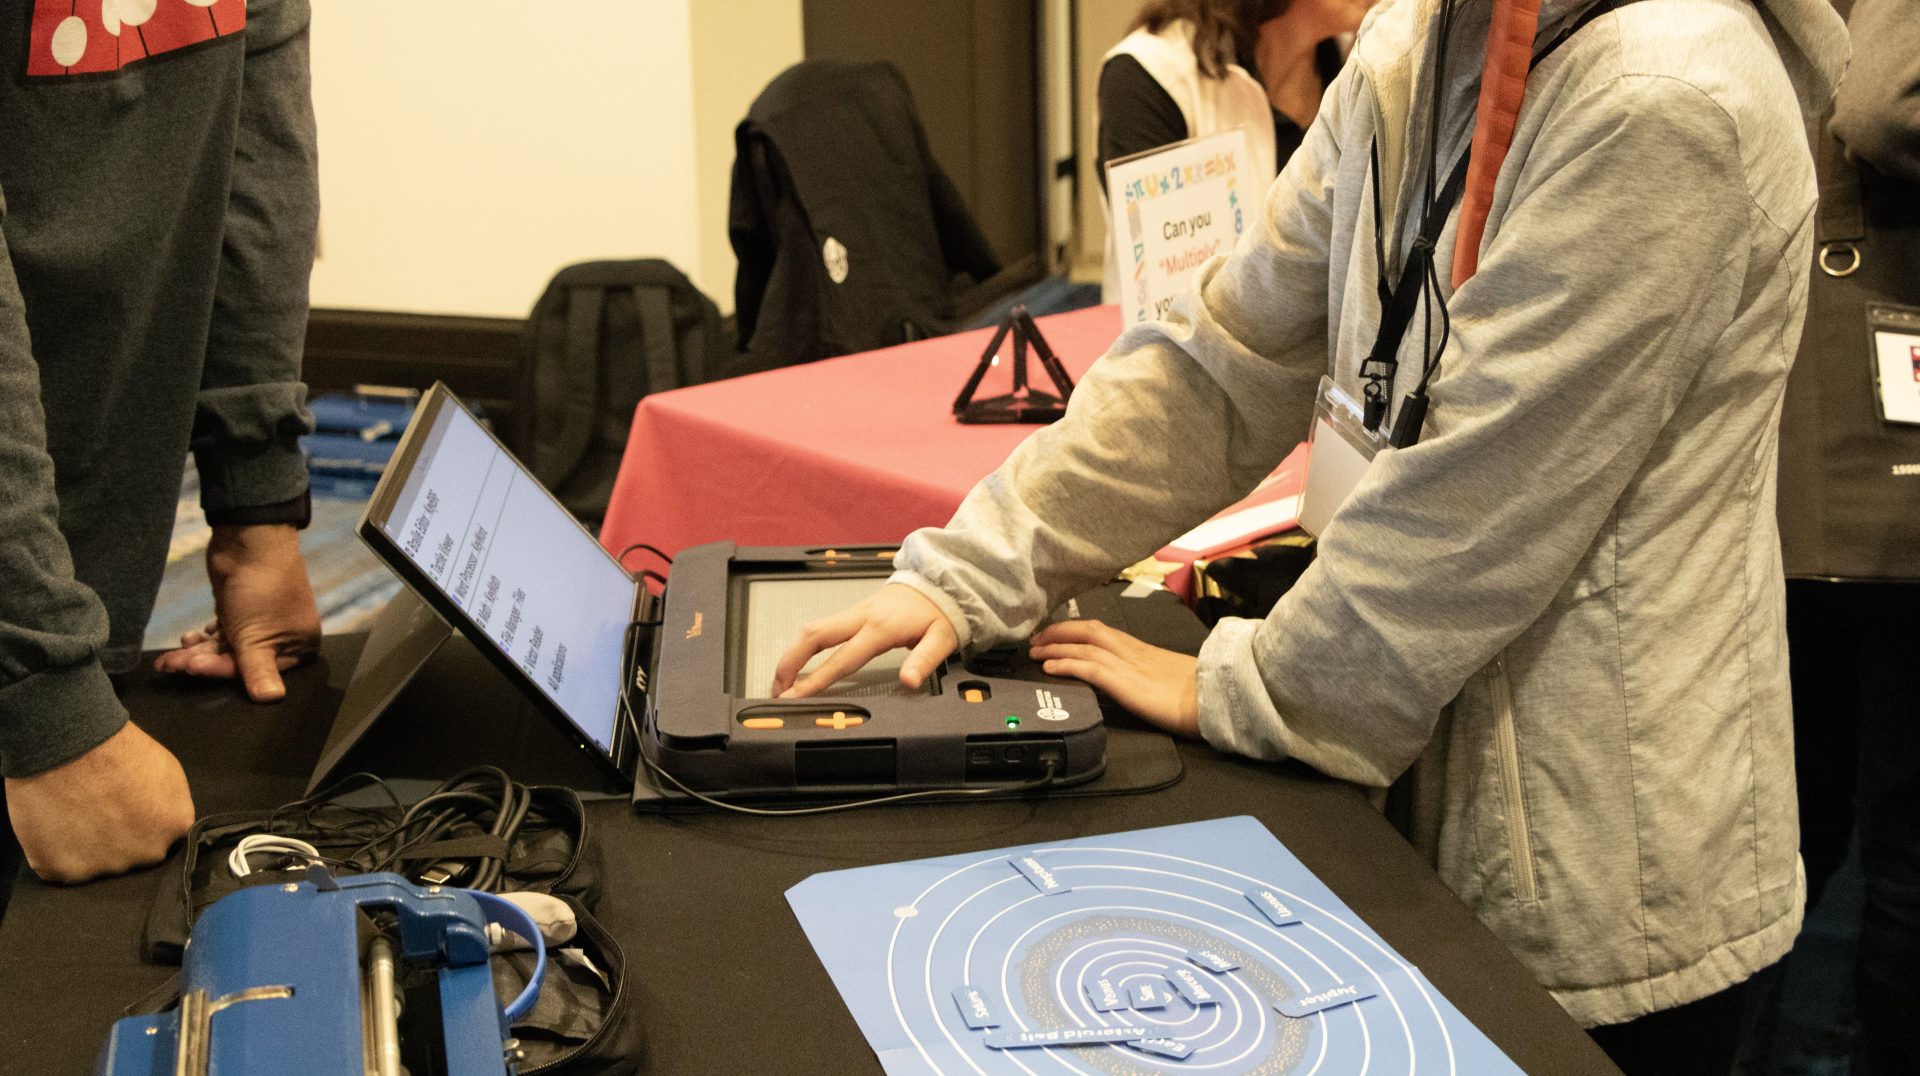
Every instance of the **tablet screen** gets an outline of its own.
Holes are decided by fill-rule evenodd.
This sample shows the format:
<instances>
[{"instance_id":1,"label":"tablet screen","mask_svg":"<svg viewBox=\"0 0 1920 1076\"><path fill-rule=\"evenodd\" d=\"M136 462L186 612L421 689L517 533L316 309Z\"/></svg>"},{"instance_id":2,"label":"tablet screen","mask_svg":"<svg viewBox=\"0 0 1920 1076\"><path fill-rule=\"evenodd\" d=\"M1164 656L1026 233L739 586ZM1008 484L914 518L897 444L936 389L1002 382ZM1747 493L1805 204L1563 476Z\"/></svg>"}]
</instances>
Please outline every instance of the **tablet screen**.
<instances>
[{"instance_id":1,"label":"tablet screen","mask_svg":"<svg viewBox=\"0 0 1920 1076\"><path fill-rule=\"evenodd\" d=\"M376 523L389 540L467 620L468 634L497 648L533 682L586 737L611 756L622 677L623 641L634 610L635 584L625 571L459 403L443 390L441 406L429 411L432 424L388 513Z\"/></svg>"}]
</instances>

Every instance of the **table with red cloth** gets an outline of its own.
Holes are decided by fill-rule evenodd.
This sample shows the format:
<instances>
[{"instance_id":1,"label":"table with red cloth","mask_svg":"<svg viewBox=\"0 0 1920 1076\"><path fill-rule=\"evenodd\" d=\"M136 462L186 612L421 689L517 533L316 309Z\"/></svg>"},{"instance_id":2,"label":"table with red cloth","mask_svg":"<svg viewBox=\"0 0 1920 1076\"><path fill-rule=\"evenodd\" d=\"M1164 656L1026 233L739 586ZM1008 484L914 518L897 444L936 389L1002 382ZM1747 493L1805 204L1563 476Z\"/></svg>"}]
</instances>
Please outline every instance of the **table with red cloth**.
<instances>
[{"instance_id":1,"label":"table with red cloth","mask_svg":"<svg viewBox=\"0 0 1920 1076\"><path fill-rule=\"evenodd\" d=\"M745 546L822 546L896 543L916 528L945 524L973 485L997 467L1038 425L961 425L951 407L994 332L984 329L647 396L639 406L603 527L602 544L616 553L642 542L668 553L723 539ZM1042 334L1076 381L1106 352L1122 330L1119 308L1109 305L1038 319ZM980 385L979 397L1008 392L1011 375L1004 362ZM1215 549L1164 550L1159 559L1182 564ZM1030 363L1034 385L1049 387L1037 360ZM638 555L627 562L635 569L648 563ZM1275 486L1270 482L1262 493L1271 501ZM1258 515L1274 516L1271 502ZM1181 590L1177 568L1170 583Z\"/></svg>"}]
</instances>

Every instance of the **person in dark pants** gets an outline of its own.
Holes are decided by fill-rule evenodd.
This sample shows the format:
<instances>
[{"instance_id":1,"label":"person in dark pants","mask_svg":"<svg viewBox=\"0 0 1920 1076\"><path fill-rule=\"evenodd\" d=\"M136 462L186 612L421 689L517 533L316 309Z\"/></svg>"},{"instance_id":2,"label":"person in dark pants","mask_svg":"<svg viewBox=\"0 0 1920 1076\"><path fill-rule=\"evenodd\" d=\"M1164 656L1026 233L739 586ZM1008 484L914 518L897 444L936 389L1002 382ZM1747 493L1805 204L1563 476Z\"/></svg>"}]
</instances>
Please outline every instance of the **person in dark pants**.
<instances>
[{"instance_id":1,"label":"person in dark pants","mask_svg":"<svg viewBox=\"0 0 1920 1076\"><path fill-rule=\"evenodd\" d=\"M1913 651L1920 636L1920 584L1789 580L1788 624L1800 767L1803 853L1807 865L1809 902L1815 901L1842 862L1856 833L1865 891L1855 970L1855 1004L1862 1029L1858 1052L1870 1074L1920 1072L1920 662Z\"/></svg>"},{"instance_id":2,"label":"person in dark pants","mask_svg":"<svg viewBox=\"0 0 1920 1076\"><path fill-rule=\"evenodd\" d=\"M8 821L0 872L11 882L22 860L44 878L69 884L159 861L195 817L186 776L174 756L130 722L114 685L133 670L164 568L186 455L194 453L212 536L205 555L218 620L161 659L161 671L241 679L250 698L267 702L285 694L280 673L316 646L320 627L297 538L310 510L299 437L311 427L299 377L317 213L314 128L308 80L307 0L171 0L118 6L34 0L0 23L0 235L0 766Z\"/></svg>"},{"instance_id":3,"label":"person in dark pants","mask_svg":"<svg viewBox=\"0 0 1920 1076\"><path fill-rule=\"evenodd\" d=\"M1811 906L1857 841L1865 891L1855 976L1861 1059L1872 1074L1920 1072L1920 388L1920 0L1837 0L1848 19L1853 55L1829 120L1812 131L1821 188L1818 256L1811 275L1809 315L1783 411L1779 511L1783 544L1803 855ZM1889 369L1887 355L1913 359Z\"/></svg>"}]
</instances>

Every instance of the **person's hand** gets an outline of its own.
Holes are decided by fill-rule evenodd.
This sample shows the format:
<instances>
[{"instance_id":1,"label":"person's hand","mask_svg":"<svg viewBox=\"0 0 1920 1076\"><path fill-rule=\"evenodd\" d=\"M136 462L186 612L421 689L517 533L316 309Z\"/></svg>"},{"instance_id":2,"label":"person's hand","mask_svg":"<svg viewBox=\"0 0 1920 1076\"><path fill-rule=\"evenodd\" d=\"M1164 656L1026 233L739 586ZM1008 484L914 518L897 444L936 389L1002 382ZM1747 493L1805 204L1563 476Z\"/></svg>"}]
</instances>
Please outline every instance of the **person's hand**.
<instances>
[{"instance_id":1,"label":"person's hand","mask_svg":"<svg viewBox=\"0 0 1920 1076\"><path fill-rule=\"evenodd\" d=\"M159 672L228 679L239 677L253 702L275 702L286 695L281 673L311 657L319 648L321 624L295 528L285 525L215 527L206 553L217 618L204 629L182 635L181 648L161 655L154 665Z\"/></svg>"},{"instance_id":2,"label":"person's hand","mask_svg":"<svg viewBox=\"0 0 1920 1076\"><path fill-rule=\"evenodd\" d=\"M890 583L843 613L811 622L804 627L798 640L788 649L777 664L771 693L780 698L797 698L815 694L861 668L880 654L901 647L913 647L900 669L899 679L906 688L917 689L958 645L956 630L934 603L906 584ZM800 671L815 654L837 645L836 651L811 673L800 677Z\"/></svg>"},{"instance_id":3,"label":"person's hand","mask_svg":"<svg viewBox=\"0 0 1920 1076\"><path fill-rule=\"evenodd\" d=\"M1100 690L1129 711L1172 734L1198 736L1197 658L1148 645L1099 621L1075 620L1051 624L1033 637L1029 651L1031 658L1042 662L1045 673L1081 680Z\"/></svg>"},{"instance_id":4,"label":"person's hand","mask_svg":"<svg viewBox=\"0 0 1920 1076\"><path fill-rule=\"evenodd\" d=\"M130 721L117 733L88 752L53 769L32 776L5 779L6 804L14 830L30 867L45 881L73 884L124 872L164 860L174 842L186 835L196 818L188 782L176 758Z\"/></svg>"}]
</instances>

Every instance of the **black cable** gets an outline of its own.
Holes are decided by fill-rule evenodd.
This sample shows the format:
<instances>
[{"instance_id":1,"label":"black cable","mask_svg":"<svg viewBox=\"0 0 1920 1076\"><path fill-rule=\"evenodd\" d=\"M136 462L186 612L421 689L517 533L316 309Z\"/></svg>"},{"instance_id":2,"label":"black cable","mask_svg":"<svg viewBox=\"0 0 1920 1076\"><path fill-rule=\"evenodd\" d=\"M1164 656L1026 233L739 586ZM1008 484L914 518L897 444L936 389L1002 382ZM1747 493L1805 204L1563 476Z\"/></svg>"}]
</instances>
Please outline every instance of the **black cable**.
<instances>
[{"instance_id":1,"label":"black cable","mask_svg":"<svg viewBox=\"0 0 1920 1076\"><path fill-rule=\"evenodd\" d=\"M1439 121L1447 89L1446 78L1447 57L1455 8L1455 0L1445 0L1440 14L1433 89L1429 120L1429 136L1427 146L1427 164L1425 194L1426 213L1430 215L1437 195L1437 160L1439 140Z\"/></svg>"},{"instance_id":2,"label":"black cable","mask_svg":"<svg viewBox=\"0 0 1920 1076\"><path fill-rule=\"evenodd\" d=\"M537 789L518 783L498 767L482 766L459 773L411 804L404 804L385 781L371 774L355 774L312 796L275 807L260 832L356 843L344 857L322 856L320 861L347 874L392 870L418 877L440 868L449 877L460 873L463 886L494 891L507 884L508 856L519 833L532 819L577 830L572 859L577 864L584 838L584 815L576 795L567 790L558 802L542 803ZM447 839L489 836L495 851L435 859L424 872L405 872L407 862L428 857L417 851ZM367 808L338 803L333 799L364 784L381 790L391 808ZM571 862L561 873L573 870Z\"/></svg>"},{"instance_id":3,"label":"black cable","mask_svg":"<svg viewBox=\"0 0 1920 1076\"><path fill-rule=\"evenodd\" d=\"M1450 341L1450 314L1447 302L1441 291L1441 285L1437 272L1437 267L1429 266L1429 273L1431 293L1440 313L1441 331L1438 347L1434 350L1423 371L1422 377L1415 391L1424 397L1431 378L1438 369Z\"/></svg>"},{"instance_id":4,"label":"black cable","mask_svg":"<svg viewBox=\"0 0 1920 1076\"><path fill-rule=\"evenodd\" d=\"M1381 188L1382 183L1378 141L1376 136L1370 142L1370 165L1374 226L1374 240L1376 260L1376 287L1379 301L1383 310L1391 302L1392 290L1388 277L1383 205Z\"/></svg>"},{"instance_id":5,"label":"black cable","mask_svg":"<svg viewBox=\"0 0 1920 1076\"><path fill-rule=\"evenodd\" d=\"M1447 66L1457 0L1445 0L1437 19L1423 168L1417 162L1411 173L1423 181L1423 198L1412 245L1396 285L1389 286L1386 272L1380 162L1377 139L1371 144L1369 165L1373 187L1376 268L1382 320L1380 336L1361 367L1366 428L1378 431L1393 417L1389 444L1403 445L1407 427L1416 431L1424 417L1424 399L1416 393L1409 396L1400 410L1418 414L1396 414L1390 403L1401 335L1412 319L1412 304L1420 303L1423 322L1422 347L1422 380L1428 377L1433 359L1432 308L1438 295L1433 272L1437 239L1444 226L1444 216L1435 217L1441 209L1438 170L1440 122L1447 94ZM1449 328L1443 312L1442 348Z\"/></svg>"},{"instance_id":6,"label":"black cable","mask_svg":"<svg viewBox=\"0 0 1920 1076\"><path fill-rule=\"evenodd\" d=\"M673 557L665 553L657 547L647 543L633 543L622 549L620 553L616 555L616 561L624 567L625 558L635 551L645 551L651 553L669 566L673 563Z\"/></svg>"},{"instance_id":7,"label":"black cable","mask_svg":"<svg viewBox=\"0 0 1920 1076\"><path fill-rule=\"evenodd\" d=\"M1428 408L1427 387L1450 340L1450 317L1437 273L1438 251L1430 248L1420 253L1422 278L1419 282L1423 322L1421 377L1414 389L1402 400L1387 442L1400 449L1418 442ZM1415 245L1427 244L1428 233L1437 238L1444 229L1443 221L1434 218L1438 196L1438 160L1440 119L1447 91L1446 68L1455 11L1455 0L1445 0L1439 19L1426 151L1425 194L1421 234ZM1434 349L1432 337L1433 312L1436 305L1440 311L1441 329L1439 349Z\"/></svg>"}]
</instances>

